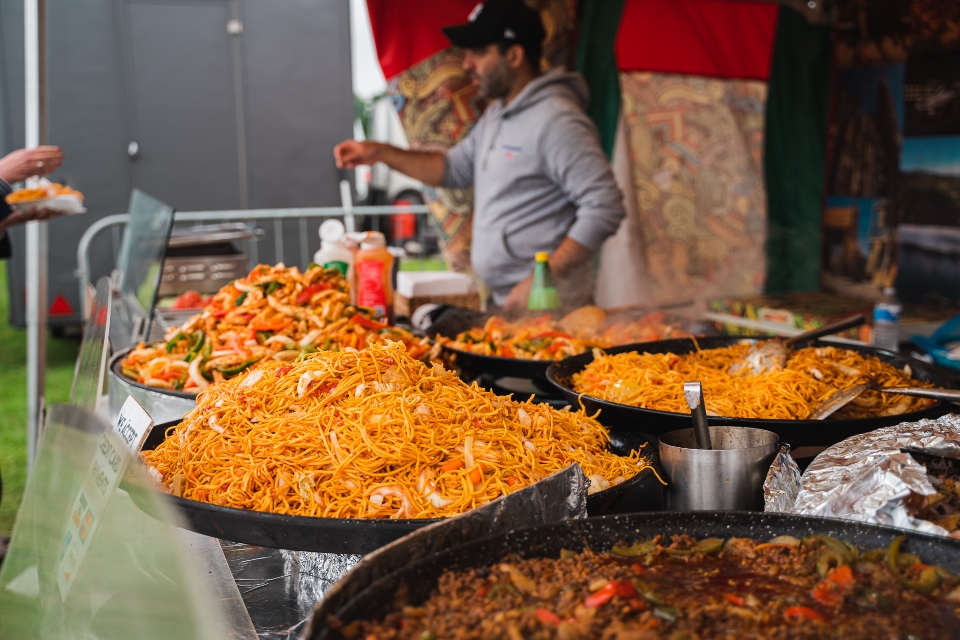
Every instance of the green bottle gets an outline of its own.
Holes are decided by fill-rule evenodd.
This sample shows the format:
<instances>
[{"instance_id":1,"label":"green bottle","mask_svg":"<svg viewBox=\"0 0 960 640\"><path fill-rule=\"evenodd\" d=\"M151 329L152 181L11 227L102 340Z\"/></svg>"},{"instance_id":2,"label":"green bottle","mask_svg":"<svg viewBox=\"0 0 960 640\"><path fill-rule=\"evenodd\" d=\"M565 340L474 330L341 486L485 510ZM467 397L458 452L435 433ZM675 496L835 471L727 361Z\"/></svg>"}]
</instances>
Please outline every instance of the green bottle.
<instances>
[{"instance_id":1,"label":"green bottle","mask_svg":"<svg viewBox=\"0 0 960 640\"><path fill-rule=\"evenodd\" d=\"M548 263L549 257L548 252L537 252L535 258L536 262L533 277L533 281L528 300L528 310L552 310L560 308L560 298Z\"/></svg>"}]
</instances>

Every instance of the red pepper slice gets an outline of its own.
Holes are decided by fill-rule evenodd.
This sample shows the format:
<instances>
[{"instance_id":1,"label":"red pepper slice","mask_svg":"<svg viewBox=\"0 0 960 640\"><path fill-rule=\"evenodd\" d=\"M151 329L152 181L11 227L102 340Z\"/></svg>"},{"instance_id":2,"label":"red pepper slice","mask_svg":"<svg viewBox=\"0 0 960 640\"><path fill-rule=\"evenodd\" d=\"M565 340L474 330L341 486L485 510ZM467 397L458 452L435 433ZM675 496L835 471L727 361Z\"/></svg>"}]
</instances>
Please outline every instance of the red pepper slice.
<instances>
[{"instance_id":1,"label":"red pepper slice","mask_svg":"<svg viewBox=\"0 0 960 640\"><path fill-rule=\"evenodd\" d=\"M616 594L622 598L627 599L631 599L636 598L640 595L631 581L627 580L622 580L613 583Z\"/></svg>"},{"instance_id":2,"label":"red pepper slice","mask_svg":"<svg viewBox=\"0 0 960 640\"><path fill-rule=\"evenodd\" d=\"M584 602L584 606L588 608L597 608L612 599L617 592L615 584L612 582L608 582L605 586L595 593L588 597Z\"/></svg>"},{"instance_id":3,"label":"red pepper slice","mask_svg":"<svg viewBox=\"0 0 960 640\"><path fill-rule=\"evenodd\" d=\"M802 606L794 606L785 610L784 613L785 618L799 620L824 621L827 619L822 614L810 608Z\"/></svg>"},{"instance_id":4,"label":"red pepper slice","mask_svg":"<svg viewBox=\"0 0 960 640\"><path fill-rule=\"evenodd\" d=\"M282 330L293 323L293 318L286 318L270 323L262 322L252 326L251 330L255 332L260 331L268 331L277 332Z\"/></svg>"},{"instance_id":5,"label":"red pepper slice","mask_svg":"<svg viewBox=\"0 0 960 640\"><path fill-rule=\"evenodd\" d=\"M303 305L310 301L310 300L315 294L330 288L329 284L325 282L321 282L307 286L298 296L295 302L299 305Z\"/></svg>"},{"instance_id":6,"label":"red pepper slice","mask_svg":"<svg viewBox=\"0 0 960 640\"><path fill-rule=\"evenodd\" d=\"M224 309L220 309L215 311L211 312L211 315L216 318L221 318L225 316L228 312L228 310Z\"/></svg>"},{"instance_id":7,"label":"red pepper slice","mask_svg":"<svg viewBox=\"0 0 960 640\"><path fill-rule=\"evenodd\" d=\"M385 328L388 328L389 325L376 322L359 314L355 314L350 321L351 323L358 324L363 327L374 331L378 331Z\"/></svg>"},{"instance_id":8,"label":"red pepper slice","mask_svg":"<svg viewBox=\"0 0 960 640\"><path fill-rule=\"evenodd\" d=\"M725 594L724 598L732 604L736 606L742 607L746 604L744 599L740 597L733 594Z\"/></svg>"},{"instance_id":9,"label":"red pepper slice","mask_svg":"<svg viewBox=\"0 0 960 640\"><path fill-rule=\"evenodd\" d=\"M815 586L810 595L818 602L827 606L833 607L841 603L847 592L851 590L854 585L854 578L853 573L850 567L846 565L842 565L835 570L826 578Z\"/></svg>"},{"instance_id":10,"label":"red pepper slice","mask_svg":"<svg viewBox=\"0 0 960 640\"><path fill-rule=\"evenodd\" d=\"M534 612L540 622L547 624L559 624L563 621L561 618L552 612L542 608L537 608Z\"/></svg>"}]
</instances>

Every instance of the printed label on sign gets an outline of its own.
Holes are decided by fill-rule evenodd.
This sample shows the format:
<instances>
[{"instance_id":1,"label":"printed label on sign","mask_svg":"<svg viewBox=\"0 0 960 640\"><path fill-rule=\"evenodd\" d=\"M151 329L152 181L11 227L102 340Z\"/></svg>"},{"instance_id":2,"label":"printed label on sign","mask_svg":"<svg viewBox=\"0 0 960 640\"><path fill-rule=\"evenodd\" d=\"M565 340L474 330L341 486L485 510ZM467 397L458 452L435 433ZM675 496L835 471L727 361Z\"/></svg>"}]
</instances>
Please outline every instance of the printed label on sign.
<instances>
[{"instance_id":1,"label":"printed label on sign","mask_svg":"<svg viewBox=\"0 0 960 640\"><path fill-rule=\"evenodd\" d=\"M358 276L358 295L357 304L374 309L379 315L386 315L386 295L383 280L384 263L380 261L369 260L357 263L356 268Z\"/></svg>"},{"instance_id":2,"label":"printed label on sign","mask_svg":"<svg viewBox=\"0 0 960 640\"><path fill-rule=\"evenodd\" d=\"M70 513L60 552L60 566L56 576L62 598L66 599L70 589L77 579L85 554L91 545L110 498L117 487L130 458L138 452L154 423L150 416L134 398L128 396L113 427L101 436L92 461Z\"/></svg>"},{"instance_id":3,"label":"printed label on sign","mask_svg":"<svg viewBox=\"0 0 960 640\"><path fill-rule=\"evenodd\" d=\"M334 268L340 271L342 275L346 276L348 269L348 263L341 261L330 261L323 264L322 266L327 269Z\"/></svg>"}]
</instances>

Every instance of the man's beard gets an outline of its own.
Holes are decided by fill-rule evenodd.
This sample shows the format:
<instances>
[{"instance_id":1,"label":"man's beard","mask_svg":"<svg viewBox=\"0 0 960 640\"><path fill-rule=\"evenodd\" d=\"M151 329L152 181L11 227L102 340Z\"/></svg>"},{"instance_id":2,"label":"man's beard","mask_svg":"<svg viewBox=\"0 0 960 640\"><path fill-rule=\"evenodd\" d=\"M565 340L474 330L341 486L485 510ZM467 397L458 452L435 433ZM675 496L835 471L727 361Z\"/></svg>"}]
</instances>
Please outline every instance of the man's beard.
<instances>
[{"instance_id":1,"label":"man's beard","mask_svg":"<svg viewBox=\"0 0 960 640\"><path fill-rule=\"evenodd\" d=\"M493 68L486 77L476 76L479 80L478 89L478 97L488 100L491 100L505 97L509 93L510 85L508 68L504 63Z\"/></svg>"}]
</instances>

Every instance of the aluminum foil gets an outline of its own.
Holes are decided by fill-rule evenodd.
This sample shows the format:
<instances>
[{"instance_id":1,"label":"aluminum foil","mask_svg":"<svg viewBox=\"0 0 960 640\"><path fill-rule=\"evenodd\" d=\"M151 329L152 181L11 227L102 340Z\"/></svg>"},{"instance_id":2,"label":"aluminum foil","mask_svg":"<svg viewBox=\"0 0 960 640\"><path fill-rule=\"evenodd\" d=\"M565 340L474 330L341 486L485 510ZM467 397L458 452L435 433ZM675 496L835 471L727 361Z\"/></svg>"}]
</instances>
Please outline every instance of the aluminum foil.
<instances>
[{"instance_id":1,"label":"aluminum foil","mask_svg":"<svg viewBox=\"0 0 960 640\"><path fill-rule=\"evenodd\" d=\"M790 454L789 445L783 444L773 461L766 477L763 488L764 494L765 512L783 512L793 506L801 487L801 474L798 466Z\"/></svg>"},{"instance_id":2,"label":"aluminum foil","mask_svg":"<svg viewBox=\"0 0 960 640\"><path fill-rule=\"evenodd\" d=\"M786 497L797 481L780 472L775 479L767 477L772 489L768 494L765 489L766 510L817 516L843 518L869 523L888 525L932 534L949 535L946 530L929 522L913 518L904 505L910 494L931 495L937 492L927 476L925 467L900 449L911 447L924 450L932 455L960 456L960 415L951 414L937 419L900 424L851 437L825 450L811 464L803 475L801 485L792 504ZM773 484L782 492L775 495Z\"/></svg>"}]
</instances>

